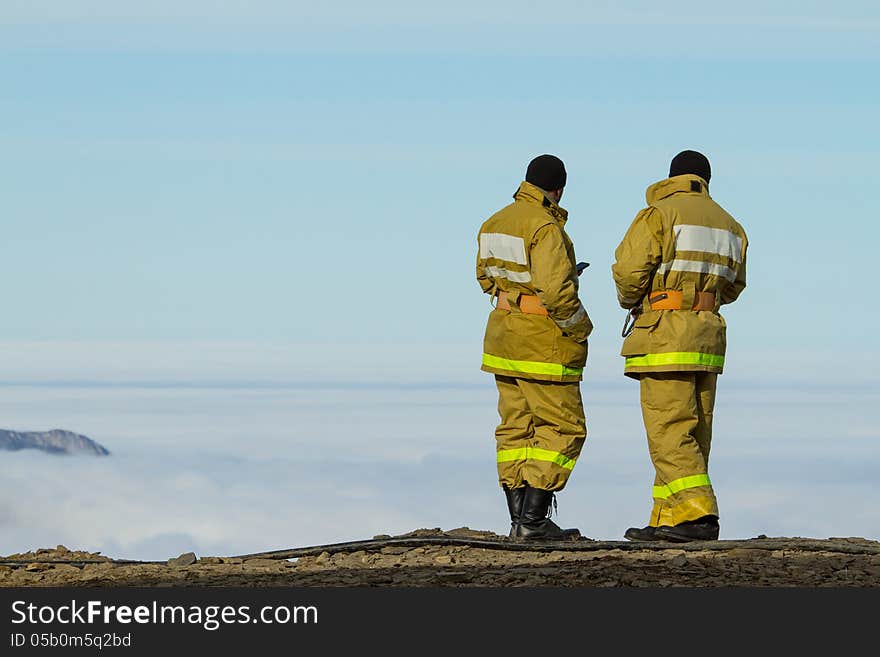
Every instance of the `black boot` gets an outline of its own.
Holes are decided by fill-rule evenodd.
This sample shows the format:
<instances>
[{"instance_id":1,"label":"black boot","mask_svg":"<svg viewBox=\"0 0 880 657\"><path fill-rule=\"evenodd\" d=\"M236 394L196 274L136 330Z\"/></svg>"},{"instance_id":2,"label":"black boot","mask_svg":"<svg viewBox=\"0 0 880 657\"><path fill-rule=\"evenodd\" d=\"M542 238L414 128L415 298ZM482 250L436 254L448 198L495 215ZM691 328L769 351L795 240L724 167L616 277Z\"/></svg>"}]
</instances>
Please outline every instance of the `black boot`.
<instances>
[{"instance_id":1,"label":"black boot","mask_svg":"<svg viewBox=\"0 0 880 657\"><path fill-rule=\"evenodd\" d=\"M658 535L657 531L660 527L650 526L640 528L632 527L626 530L624 537L631 541L640 542L664 541L668 539Z\"/></svg>"},{"instance_id":2,"label":"black boot","mask_svg":"<svg viewBox=\"0 0 880 657\"><path fill-rule=\"evenodd\" d=\"M562 529L549 518L554 498L554 492L527 486L525 490L520 520L516 526L513 536L514 540L577 540L581 535L578 529Z\"/></svg>"},{"instance_id":3,"label":"black boot","mask_svg":"<svg viewBox=\"0 0 880 657\"><path fill-rule=\"evenodd\" d=\"M656 534L664 540L676 542L704 541L717 540L719 535L719 526L718 517L713 515L707 515L692 521L686 521L673 526L657 527Z\"/></svg>"},{"instance_id":4,"label":"black boot","mask_svg":"<svg viewBox=\"0 0 880 657\"><path fill-rule=\"evenodd\" d=\"M505 493L511 521L511 527L509 533L509 538L515 537L517 527L519 523L526 487L520 487L511 489L504 486L503 489Z\"/></svg>"}]
</instances>

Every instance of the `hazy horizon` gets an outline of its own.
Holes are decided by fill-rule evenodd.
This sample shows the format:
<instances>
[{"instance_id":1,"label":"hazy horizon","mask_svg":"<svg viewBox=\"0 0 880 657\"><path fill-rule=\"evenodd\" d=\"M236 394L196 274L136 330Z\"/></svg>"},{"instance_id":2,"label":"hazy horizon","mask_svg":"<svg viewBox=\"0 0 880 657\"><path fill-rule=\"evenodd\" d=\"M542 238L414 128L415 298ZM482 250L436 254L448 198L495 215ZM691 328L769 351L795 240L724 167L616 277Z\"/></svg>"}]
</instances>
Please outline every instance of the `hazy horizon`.
<instances>
[{"instance_id":1,"label":"hazy horizon","mask_svg":"<svg viewBox=\"0 0 880 657\"><path fill-rule=\"evenodd\" d=\"M121 558L163 560L191 550L202 556L239 554L368 538L381 533L397 534L425 527L480 529L506 533L506 508L495 474L493 430L498 421L493 377L479 371L475 356L467 349L444 354L458 381L433 380L419 372L400 382L390 376L348 380L270 380L235 383L211 373L168 381L134 368L141 381L51 381L0 385L0 428L18 430L68 429L88 436L112 451L110 457L63 457L27 450L0 453L5 473L0 483L0 554L64 545ZM720 500L722 539L768 536L856 536L880 540L880 511L875 477L880 468L872 409L873 387L765 381L761 386L735 366L720 378L710 473ZM598 540L621 540L624 529L647 522L652 477L638 403L638 385L610 366L620 358L605 353L581 383L588 423L588 441L567 488L559 494L558 520ZM361 362L361 375L372 368Z\"/></svg>"}]
</instances>

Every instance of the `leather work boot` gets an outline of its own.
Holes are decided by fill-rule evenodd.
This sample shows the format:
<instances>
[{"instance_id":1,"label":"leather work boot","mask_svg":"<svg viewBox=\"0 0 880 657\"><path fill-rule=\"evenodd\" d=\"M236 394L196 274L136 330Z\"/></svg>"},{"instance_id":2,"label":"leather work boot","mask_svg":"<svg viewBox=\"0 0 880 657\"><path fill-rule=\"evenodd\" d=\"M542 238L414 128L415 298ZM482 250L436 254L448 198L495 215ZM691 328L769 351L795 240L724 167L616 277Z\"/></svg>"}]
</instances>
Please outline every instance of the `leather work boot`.
<instances>
[{"instance_id":1,"label":"leather work boot","mask_svg":"<svg viewBox=\"0 0 880 657\"><path fill-rule=\"evenodd\" d=\"M647 526L642 528L638 528L634 527L628 528L624 534L625 538L631 541L638 542L665 541L667 539L657 534L659 527L651 526Z\"/></svg>"},{"instance_id":2,"label":"leather work boot","mask_svg":"<svg viewBox=\"0 0 880 657\"><path fill-rule=\"evenodd\" d=\"M543 540L547 541L564 540L577 540L581 535L578 529L562 529L549 518L554 498L554 492L526 486L519 523L515 527L512 538L516 540Z\"/></svg>"},{"instance_id":3,"label":"leather work boot","mask_svg":"<svg viewBox=\"0 0 880 657\"><path fill-rule=\"evenodd\" d=\"M522 487L512 489L503 487L507 501L511 522L511 527L509 533L509 538L514 538L519 521L526 489Z\"/></svg>"},{"instance_id":4,"label":"leather work boot","mask_svg":"<svg viewBox=\"0 0 880 657\"><path fill-rule=\"evenodd\" d=\"M657 528L656 535L664 540L676 542L683 542L717 540L719 535L719 524L717 516L712 515L707 515L695 520L683 522L673 526L662 526Z\"/></svg>"}]
</instances>

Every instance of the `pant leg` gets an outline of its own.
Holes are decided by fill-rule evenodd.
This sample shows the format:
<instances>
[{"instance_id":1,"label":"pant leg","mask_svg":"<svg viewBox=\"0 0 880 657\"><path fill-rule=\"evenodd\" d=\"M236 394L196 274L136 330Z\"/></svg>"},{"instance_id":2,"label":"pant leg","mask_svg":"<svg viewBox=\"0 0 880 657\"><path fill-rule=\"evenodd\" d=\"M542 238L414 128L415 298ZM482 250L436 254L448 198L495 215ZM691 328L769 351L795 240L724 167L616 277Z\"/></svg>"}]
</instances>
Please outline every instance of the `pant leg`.
<instances>
[{"instance_id":1,"label":"pant leg","mask_svg":"<svg viewBox=\"0 0 880 657\"><path fill-rule=\"evenodd\" d=\"M500 421L495 430L497 457L497 466L499 483L502 487L516 488L524 486L523 469L525 451L532 445L534 433L533 421L524 395L520 389L517 378L499 375L495 375L496 385L498 389L498 410ZM524 458L517 458L520 454Z\"/></svg>"},{"instance_id":2,"label":"pant leg","mask_svg":"<svg viewBox=\"0 0 880 657\"><path fill-rule=\"evenodd\" d=\"M696 393L698 416L698 423L694 434L708 469L710 447L711 449L713 412L716 394L717 373L699 372L696 375Z\"/></svg>"},{"instance_id":3,"label":"pant leg","mask_svg":"<svg viewBox=\"0 0 880 657\"><path fill-rule=\"evenodd\" d=\"M534 429L531 448L522 466L523 479L532 487L558 492L564 488L581 453L587 435L585 415L579 383L548 382L523 379L517 379L528 405Z\"/></svg>"},{"instance_id":4,"label":"pant leg","mask_svg":"<svg viewBox=\"0 0 880 657\"><path fill-rule=\"evenodd\" d=\"M707 416L699 408L709 400L708 390L698 391L697 379L704 373L692 372L646 373L640 376L641 405L651 459L655 469L655 478L653 492L654 504L649 525L674 525L708 515L718 515L717 502L708 476L707 459L710 434L706 429L711 426L711 413Z\"/></svg>"}]
</instances>

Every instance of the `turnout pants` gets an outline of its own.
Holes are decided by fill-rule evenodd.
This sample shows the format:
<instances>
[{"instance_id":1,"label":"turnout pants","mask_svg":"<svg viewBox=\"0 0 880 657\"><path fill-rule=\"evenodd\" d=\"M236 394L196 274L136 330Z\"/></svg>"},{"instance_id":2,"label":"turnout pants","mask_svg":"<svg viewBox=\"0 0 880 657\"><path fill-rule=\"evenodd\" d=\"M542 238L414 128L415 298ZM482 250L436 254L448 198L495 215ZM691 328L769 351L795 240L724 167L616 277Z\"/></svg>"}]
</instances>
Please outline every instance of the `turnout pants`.
<instances>
[{"instance_id":1,"label":"turnout pants","mask_svg":"<svg viewBox=\"0 0 880 657\"><path fill-rule=\"evenodd\" d=\"M641 406L651 461L655 469L653 492L654 503L649 522L651 526L674 525L709 515L718 516L717 502L708 474L708 464L712 433L712 420L718 374L705 372L673 372L669 373L643 373L640 377Z\"/></svg>"},{"instance_id":2,"label":"turnout pants","mask_svg":"<svg viewBox=\"0 0 880 657\"><path fill-rule=\"evenodd\" d=\"M495 375L499 395L498 410L501 420L495 431L499 482L502 487L517 488L525 485L551 491L558 491L564 488L579 456L586 438L586 424L579 382L550 382Z\"/></svg>"}]
</instances>

